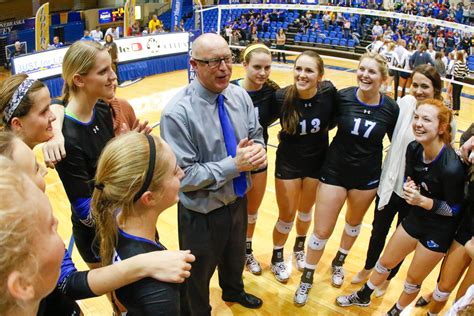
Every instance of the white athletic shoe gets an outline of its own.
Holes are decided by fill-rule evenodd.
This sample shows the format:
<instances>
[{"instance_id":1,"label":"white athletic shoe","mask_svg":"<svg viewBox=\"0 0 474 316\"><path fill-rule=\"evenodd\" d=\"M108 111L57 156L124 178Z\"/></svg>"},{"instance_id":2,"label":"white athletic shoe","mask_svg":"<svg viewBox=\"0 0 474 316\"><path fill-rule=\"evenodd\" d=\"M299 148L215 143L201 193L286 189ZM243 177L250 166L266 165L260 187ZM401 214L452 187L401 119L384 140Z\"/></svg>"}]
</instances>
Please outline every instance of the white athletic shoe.
<instances>
[{"instance_id":1,"label":"white athletic shoe","mask_svg":"<svg viewBox=\"0 0 474 316\"><path fill-rule=\"evenodd\" d=\"M351 281L352 284L357 284L361 283L367 279L370 274L372 270L373 269L368 270L364 269L360 271L355 275L354 276Z\"/></svg>"},{"instance_id":2,"label":"white athletic shoe","mask_svg":"<svg viewBox=\"0 0 474 316\"><path fill-rule=\"evenodd\" d=\"M284 262L277 262L274 264L275 263L271 263L271 270L275 277L279 282L286 283L289 279L289 274L286 266Z\"/></svg>"},{"instance_id":3,"label":"white athletic shoe","mask_svg":"<svg viewBox=\"0 0 474 316\"><path fill-rule=\"evenodd\" d=\"M298 288L295 293L294 298L294 304L297 306L303 306L307 303L308 299L308 295L311 288L312 288L312 284L310 283L300 282Z\"/></svg>"},{"instance_id":4,"label":"white athletic shoe","mask_svg":"<svg viewBox=\"0 0 474 316\"><path fill-rule=\"evenodd\" d=\"M293 252L293 255L295 259L297 269L302 272L304 270L305 264L305 255L304 250L299 251Z\"/></svg>"},{"instance_id":5,"label":"white athletic shoe","mask_svg":"<svg viewBox=\"0 0 474 316\"><path fill-rule=\"evenodd\" d=\"M342 266L332 266L332 274L331 283L334 287L339 288L341 287L344 281L344 270Z\"/></svg>"},{"instance_id":6,"label":"white athletic shoe","mask_svg":"<svg viewBox=\"0 0 474 316\"><path fill-rule=\"evenodd\" d=\"M246 266L249 271L253 274L256 275L260 275L262 272L261 266L252 253L245 255L246 262Z\"/></svg>"},{"instance_id":7,"label":"white athletic shoe","mask_svg":"<svg viewBox=\"0 0 474 316\"><path fill-rule=\"evenodd\" d=\"M367 301L363 301L358 297L357 292L352 293L352 294L344 296L340 296L336 298L336 304L342 307L346 307L354 305L365 307L369 306L370 304L370 299Z\"/></svg>"}]
</instances>

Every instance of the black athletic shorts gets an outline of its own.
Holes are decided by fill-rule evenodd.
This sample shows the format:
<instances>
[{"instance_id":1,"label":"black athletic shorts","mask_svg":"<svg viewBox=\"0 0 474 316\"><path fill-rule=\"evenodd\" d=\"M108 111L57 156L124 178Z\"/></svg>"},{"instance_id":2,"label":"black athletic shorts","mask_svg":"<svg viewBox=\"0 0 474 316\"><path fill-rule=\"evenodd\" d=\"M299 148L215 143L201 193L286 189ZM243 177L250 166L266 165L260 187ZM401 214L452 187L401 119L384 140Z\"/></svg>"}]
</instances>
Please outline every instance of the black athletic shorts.
<instances>
[{"instance_id":1,"label":"black athletic shorts","mask_svg":"<svg viewBox=\"0 0 474 316\"><path fill-rule=\"evenodd\" d=\"M361 177L361 173L360 170L352 170L351 173L348 169L346 172L340 171L342 170L337 171L331 168L330 164L326 164L322 169L320 173L319 180L323 183L343 187L348 190L354 189L361 190L371 190L378 187L379 183L380 173L378 172L374 175L370 177Z\"/></svg>"},{"instance_id":2,"label":"black athletic shorts","mask_svg":"<svg viewBox=\"0 0 474 316\"><path fill-rule=\"evenodd\" d=\"M323 159L301 159L297 160L281 158L281 155L277 154L276 158L275 169L275 178L285 180L295 179L310 178L318 179L322 163L321 160Z\"/></svg>"},{"instance_id":3,"label":"black athletic shorts","mask_svg":"<svg viewBox=\"0 0 474 316\"><path fill-rule=\"evenodd\" d=\"M396 73L395 70L389 69L389 76L391 77L395 76Z\"/></svg>"},{"instance_id":4,"label":"black athletic shorts","mask_svg":"<svg viewBox=\"0 0 474 316\"><path fill-rule=\"evenodd\" d=\"M72 230L76 246L83 260L87 263L97 263L101 262L99 254L99 247L98 240L96 237L96 228L87 226L81 222L73 211L71 216L72 226Z\"/></svg>"},{"instance_id":5,"label":"black athletic shorts","mask_svg":"<svg viewBox=\"0 0 474 316\"><path fill-rule=\"evenodd\" d=\"M408 79L411 75L411 73L402 71L400 71L400 77L406 79Z\"/></svg>"},{"instance_id":6,"label":"black athletic shorts","mask_svg":"<svg viewBox=\"0 0 474 316\"><path fill-rule=\"evenodd\" d=\"M458 220L455 218L444 216L428 216L421 211L417 210L412 210L408 216L403 221L401 225L410 236L416 239L426 248L435 252L446 253L450 247L456 232Z\"/></svg>"}]
</instances>

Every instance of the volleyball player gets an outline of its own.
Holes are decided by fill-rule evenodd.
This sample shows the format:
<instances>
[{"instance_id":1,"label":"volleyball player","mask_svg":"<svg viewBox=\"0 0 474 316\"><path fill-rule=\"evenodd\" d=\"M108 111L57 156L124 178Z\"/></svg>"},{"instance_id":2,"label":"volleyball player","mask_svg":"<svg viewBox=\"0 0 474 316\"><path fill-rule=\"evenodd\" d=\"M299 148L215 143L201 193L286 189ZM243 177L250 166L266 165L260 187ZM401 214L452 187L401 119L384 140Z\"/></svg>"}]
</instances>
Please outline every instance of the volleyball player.
<instances>
[{"instance_id":1,"label":"volleyball player","mask_svg":"<svg viewBox=\"0 0 474 316\"><path fill-rule=\"evenodd\" d=\"M180 180L184 174L177 164L176 158L168 145L158 137L131 132L118 137L105 147L99 159L92 202L92 207L97 223L97 229L100 240L100 254L103 265L111 265L140 254L167 249L160 242L156 226L159 215L165 210L177 202ZM119 300L128 309L128 315L179 315L180 298L177 284L157 281L147 278L122 287L115 292Z\"/></svg>"},{"instance_id":2,"label":"volleyball player","mask_svg":"<svg viewBox=\"0 0 474 316\"><path fill-rule=\"evenodd\" d=\"M262 44L252 44L242 51L242 58L245 71L245 78L236 80L231 82L244 88L250 96L254 105L260 124L263 129L263 134L265 145L266 146L268 142L268 127L278 119L278 110L275 101L275 91L280 88L275 82L269 79L271 71L271 53L268 47ZM263 199L266 188L267 180L267 166L264 169L252 171L252 187L247 193L247 208L248 218L246 248L246 265L249 271L254 274L260 275L262 271L260 264L253 255L252 240L258 215L258 210Z\"/></svg>"},{"instance_id":3,"label":"volleyball player","mask_svg":"<svg viewBox=\"0 0 474 316\"><path fill-rule=\"evenodd\" d=\"M458 226L461 204L463 199L464 175L464 168L459 158L450 146L452 113L440 100L428 99L417 104L412 123L415 140L409 144L406 154L406 169L405 174L406 180L403 187L404 198L411 207L410 213L403 221L392 236L381 258L377 263L369 281L358 291L350 295L337 297L336 303L341 306L349 306L353 305L366 306L370 305L370 297L375 288L381 285L392 269L410 253L416 251L409 268L403 291L397 303L389 310L388 315L397 315L415 299L423 281L426 277L444 256L450 246Z\"/></svg>"},{"instance_id":4,"label":"volleyball player","mask_svg":"<svg viewBox=\"0 0 474 316\"><path fill-rule=\"evenodd\" d=\"M381 54L387 61L387 66L389 67L388 74L388 78L385 83L386 87L386 92L389 93L393 93L393 87L392 85L394 78L396 70L390 68L400 67L398 66L401 64L399 58L395 50L395 43L390 41L387 45L387 49L382 52ZM394 95L395 95L399 92L395 91Z\"/></svg>"},{"instance_id":5,"label":"volleyball player","mask_svg":"<svg viewBox=\"0 0 474 316\"><path fill-rule=\"evenodd\" d=\"M100 266L100 260L97 245L94 241L96 236L93 219L90 212L91 182L95 174L96 163L101 152L106 143L114 137L112 117L110 107L98 99L111 99L114 95L114 84L117 78L112 69L110 57L106 49L97 42L89 41L79 41L70 46L64 57L62 68L64 83L64 101L67 106L65 110L64 122L62 130L65 140L65 148L67 155L56 167L72 207L72 213L73 235L78 249L81 256L91 269Z\"/></svg>"},{"instance_id":6,"label":"volleyball player","mask_svg":"<svg viewBox=\"0 0 474 316\"><path fill-rule=\"evenodd\" d=\"M53 135L52 126L52 122L56 120L55 115L51 112L50 107L51 100L49 90L41 81L32 79L25 74L18 74L5 79L0 87L0 114L1 120L0 124L5 130L9 130L15 133L31 148L50 139Z\"/></svg>"},{"instance_id":7,"label":"volleyball player","mask_svg":"<svg viewBox=\"0 0 474 316\"><path fill-rule=\"evenodd\" d=\"M398 92L400 97L404 97L406 93L407 87L409 91L409 89L411 85L411 73L407 70L413 70L411 69L409 61L414 52L414 45L411 43L409 43L406 50L401 57L400 62L400 67L404 69L406 71L400 71L400 80L399 85L402 89L401 94L397 91Z\"/></svg>"},{"instance_id":8,"label":"volleyball player","mask_svg":"<svg viewBox=\"0 0 474 316\"><path fill-rule=\"evenodd\" d=\"M328 81L322 81L324 73L324 66L323 61L319 55L313 51L305 51L296 58L293 72L294 84L278 91L276 95L277 99L277 104L281 107L280 122L282 129L279 135L280 142L276 154L275 181L276 195L279 211L278 220L273 231L273 241L274 247L271 262L272 271L278 281L285 282L289 279L289 274L283 258L283 248L293 225L296 213L298 213L296 221L297 236L293 250L296 261L297 268L302 271L304 262L304 245L307 232L311 223L311 211L315 201L318 183L319 172L325 158L329 142L328 135L328 130L333 127L336 98L336 88Z\"/></svg>"},{"instance_id":9,"label":"volleyball player","mask_svg":"<svg viewBox=\"0 0 474 316\"><path fill-rule=\"evenodd\" d=\"M148 125L148 121L141 122L137 119L133 108L127 100L115 96L111 99L104 100L110 107L113 123L114 134L117 136L124 132L133 131L143 132L149 134L152 128ZM44 142L42 149L45 163L48 167L52 168L67 155L64 146L64 138L61 131L63 126L64 116L64 101L57 99L53 99L50 109L55 115L57 119L52 123L53 135L45 144ZM114 83L114 91L116 91L117 85L117 80Z\"/></svg>"},{"instance_id":10,"label":"volleyball player","mask_svg":"<svg viewBox=\"0 0 474 316\"><path fill-rule=\"evenodd\" d=\"M302 307L307 301L309 292L312 286L315 269L324 251L325 245L334 230L340 210L347 198L346 222L339 249L332 263L332 286L339 287L343 284L344 277L343 264L348 253L360 232L363 218L376 193L380 178L382 157L382 142L385 135L392 135L397 119L399 111L397 104L390 98L379 92L382 85L387 79L388 71L385 59L377 53L367 53L361 56L356 75L358 86L343 89L338 92L337 119L338 128L337 133L331 144L319 178L320 182L315 208L313 233L308 243L305 265L301 281L294 297L295 304Z\"/></svg>"},{"instance_id":11,"label":"volleyball player","mask_svg":"<svg viewBox=\"0 0 474 316\"><path fill-rule=\"evenodd\" d=\"M8 316L13 315L34 315L38 313L40 301L54 289L59 275L61 262L64 252L64 244L57 232L57 221L52 213L51 206L45 194L11 161L4 157L0 157L0 168L2 172L0 179L0 278L0 314Z\"/></svg>"},{"instance_id":12,"label":"volleyball player","mask_svg":"<svg viewBox=\"0 0 474 316\"><path fill-rule=\"evenodd\" d=\"M403 198L403 187L405 167L405 155L408 144L415 139L411 127L412 117L417 103L427 99L435 99L442 100L441 92L442 86L441 78L435 68L427 63L415 68L410 79L412 83L411 94L404 97L398 101L400 112L394 131L390 148L385 158L376 198L376 204L371 235L364 268L352 278L352 283L359 283L364 281L369 275L379 258L384 246L387 235L394 218L398 213L397 227L409 213L409 207ZM383 295L391 280L397 273L401 265L400 262L391 272L386 281L375 290L376 297Z\"/></svg>"}]
</instances>

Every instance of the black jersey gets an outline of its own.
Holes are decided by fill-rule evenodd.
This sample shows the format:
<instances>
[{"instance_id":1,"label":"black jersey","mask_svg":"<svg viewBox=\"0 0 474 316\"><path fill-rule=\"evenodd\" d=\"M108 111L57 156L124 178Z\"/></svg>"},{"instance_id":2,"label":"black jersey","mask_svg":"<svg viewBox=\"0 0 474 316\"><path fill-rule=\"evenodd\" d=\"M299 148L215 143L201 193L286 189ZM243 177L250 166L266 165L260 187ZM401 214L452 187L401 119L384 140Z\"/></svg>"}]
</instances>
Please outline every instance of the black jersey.
<instances>
[{"instance_id":1,"label":"black jersey","mask_svg":"<svg viewBox=\"0 0 474 316\"><path fill-rule=\"evenodd\" d=\"M109 106L99 100L95 106L93 112L93 116L90 122L86 123L81 122L65 114L62 131L65 139L65 147L67 155L56 167L74 212L79 218L83 220L88 218L90 214L90 201L93 189L92 181L96 172L97 162L100 154L108 141L114 137L112 117Z\"/></svg>"},{"instance_id":2,"label":"black jersey","mask_svg":"<svg viewBox=\"0 0 474 316\"><path fill-rule=\"evenodd\" d=\"M281 130L279 136L280 142L278 147L277 154L283 159L302 160L312 159L324 161L329 143L328 130L334 127L335 108L337 95L337 91L333 84L328 81L323 81L318 88L316 95L310 99L298 99L296 107L300 115L299 124L295 134L290 134ZM282 108L285 97L288 87L276 91L276 97L279 108ZM282 114L280 114L280 122L282 122Z\"/></svg>"},{"instance_id":3,"label":"black jersey","mask_svg":"<svg viewBox=\"0 0 474 316\"><path fill-rule=\"evenodd\" d=\"M162 282L149 278L145 278L125 286L116 290L116 294L120 302L126 307L128 311L127 315L132 316L141 315L139 316L154 315L179 315L180 311L179 288L178 284ZM167 249L159 243L158 238L154 241L131 235L119 229L118 234L118 242L115 251L113 261L117 262L144 253Z\"/></svg>"},{"instance_id":4,"label":"black jersey","mask_svg":"<svg viewBox=\"0 0 474 316\"><path fill-rule=\"evenodd\" d=\"M279 89L279 85L270 80L267 80L259 91L247 91L252 100L259 122L263 129L263 136L265 144L269 143L268 142L268 127L278 119L279 115L278 108L276 104L275 91ZM231 81L231 83L238 85L241 79L236 79L238 80Z\"/></svg>"},{"instance_id":5,"label":"black jersey","mask_svg":"<svg viewBox=\"0 0 474 316\"><path fill-rule=\"evenodd\" d=\"M411 178L420 188L420 194L435 201L434 206L440 202L445 202L452 209L453 217L445 216L437 214L433 211L428 211L420 207L415 206L411 206L412 211L418 212L426 216L444 220L453 219L459 215L463 199L464 191L465 173L464 166L455 152L451 147L445 146L438 155L434 161L426 164L423 160L423 148L421 144L414 141L408 145L406 155L406 167L405 176Z\"/></svg>"},{"instance_id":6,"label":"black jersey","mask_svg":"<svg viewBox=\"0 0 474 316\"><path fill-rule=\"evenodd\" d=\"M330 144L326 162L333 164L337 164L336 169L352 170L364 174L369 174L378 179L381 171L383 144L383 139L386 133L390 139L396 124L399 112L399 108L396 102L392 99L382 94L379 105L367 105L360 101L357 96L357 87L350 87L338 91L339 101L336 111L337 129L336 135Z\"/></svg>"}]
</instances>

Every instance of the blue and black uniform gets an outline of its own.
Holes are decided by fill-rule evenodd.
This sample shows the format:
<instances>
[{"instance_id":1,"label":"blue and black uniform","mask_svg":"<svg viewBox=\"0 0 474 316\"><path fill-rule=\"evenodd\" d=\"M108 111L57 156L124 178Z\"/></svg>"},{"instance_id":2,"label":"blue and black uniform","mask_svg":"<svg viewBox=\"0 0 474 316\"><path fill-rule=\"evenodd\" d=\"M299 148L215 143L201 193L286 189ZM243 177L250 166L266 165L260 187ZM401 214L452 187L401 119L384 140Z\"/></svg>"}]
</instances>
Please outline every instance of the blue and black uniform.
<instances>
[{"instance_id":1,"label":"blue and black uniform","mask_svg":"<svg viewBox=\"0 0 474 316\"><path fill-rule=\"evenodd\" d=\"M180 314L180 306L179 285L177 284L158 281L151 278L145 278L120 288L115 291L117 297L122 304L127 308L127 316L134 316L138 315L142 316L153 315L169 315L171 316ZM154 241L131 235L118 228L118 240L113 259L114 263L127 259L140 254L166 249L159 241L157 233Z\"/></svg>"},{"instance_id":2,"label":"blue and black uniform","mask_svg":"<svg viewBox=\"0 0 474 316\"><path fill-rule=\"evenodd\" d=\"M463 201L464 190L465 172L464 166L455 152L451 147L445 145L433 162L426 163L424 162L422 145L413 140L408 146L406 154L406 169L405 174L406 178L410 177L419 187L421 195L433 199L433 207L430 211L418 206L410 206L410 213L403 221L401 225L410 236L417 239L423 246L432 251L444 253L448 250L452 242L457 229L461 215L461 205Z\"/></svg>"},{"instance_id":3,"label":"blue and black uniform","mask_svg":"<svg viewBox=\"0 0 474 316\"><path fill-rule=\"evenodd\" d=\"M263 136L265 145L267 145L269 136L268 133L268 127L273 123L279 118L279 108L276 103L276 99L275 92L280 88L277 83L271 80L267 80L263 85L261 89L257 91L247 91L252 100L259 122L263 129ZM231 83L242 86L242 79L236 79L238 80L231 81Z\"/></svg>"},{"instance_id":4,"label":"blue and black uniform","mask_svg":"<svg viewBox=\"0 0 474 316\"><path fill-rule=\"evenodd\" d=\"M114 133L111 110L107 104L100 101L94 107L92 118L90 122L84 123L77 120L66 112L62 132L65 139L65 147L67 155L56 167L66 192L72 209L72 217L71 215L73 235L80 254L86 263L96 263L100 262L97 240L95 241L96 236L95 225L93 221L90 208L91 198L93 190L93 180L95 176L97 164L100 154L108 141L114 137Z\"/></svg>"},{"instance_id":5,"label":"blue and black uniform","mask_svg":"<svg viewBox=\"0 0 474 316\"><path fill-rule=\"evenodd\" d=\"M338 104L336 110L337 132L329 147L327 156L321 171L320 182L343 187L348 190L353 189L368 190L378 187L381 171L383 143L385 134L391 137L397 121L399 110L397 102L381 93L379 105L368 105L359 100L357 96L358 87L350 87L338 91Z\"/></svg>"},{"instance_id":6,"label":"blue and black uniform","mask_svg":"<svg viewBox=\"0 0 474 316\"><path fill-rule=\"evenodd\" d=\"M297 99L296 109L299 115L299 123L295 134L290 134L282 130L279 134L280 142L276 154L276 158L275 177L279 179L295 179L308 177L317 179L322 165L325 159L329 143L328 131L335 126L334 122L337 91L333 84L328 81L322 81L319 86L316 95L310 99ZM289 86L277 91L276 95L278 107L282 108ZM285 114L283 109L280 114L280 123L285 120Z\"/></svg>"},{"instance_id":7,"label":"blue and black uniform","mask_svg":"<svg viewBox=\"0 0 474 316\"><path fill-rule=\"evenodd\" d=\"M247 91L252 100L257 117L259 122L262 127L264 141L265 143L265 147L267 146L269 137L268 133L268 129L272 123L274 123L279 117L279 108L277 107L276 100L275 91L281 88L275 82L271 80L267 80L259 91ZM231 81L231 83L242 86L243 79L236 79L238 80ZM262 172L267 170L267 165L266 167L258 170L251 171L252 174Z\"/></svg>"}]
</instances>

